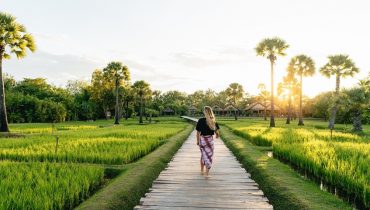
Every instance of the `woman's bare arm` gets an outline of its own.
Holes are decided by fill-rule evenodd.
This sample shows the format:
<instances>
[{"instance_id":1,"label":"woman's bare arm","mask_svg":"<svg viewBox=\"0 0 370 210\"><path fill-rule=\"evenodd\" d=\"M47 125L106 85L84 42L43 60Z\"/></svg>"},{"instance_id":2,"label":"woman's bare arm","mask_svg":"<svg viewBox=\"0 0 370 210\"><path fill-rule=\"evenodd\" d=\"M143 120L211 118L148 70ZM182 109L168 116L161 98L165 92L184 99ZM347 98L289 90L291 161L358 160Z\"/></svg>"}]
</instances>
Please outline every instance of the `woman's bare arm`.
<instances>
[{"instance_id":1,"label":"woman's bare arm","mask_svg":"<svg viewBox=\"0 0 370 210\"><path fill-rule=\"evenodd\" d=\"M200 137L200 133L198 130L196 134L197 145L199 145Z\"/></svg>"},{"instance_id":2,"label":"woman's bare arm","mask_svg":"<svg viewBox=\"0 0 370 210\"><path fill-rule=\"evenodd\" d=\"M216 132L216 138L219 138L220 136L220 130L218 130L220 129L216 130L215 134Z\"/></svg>"}]
</instances>

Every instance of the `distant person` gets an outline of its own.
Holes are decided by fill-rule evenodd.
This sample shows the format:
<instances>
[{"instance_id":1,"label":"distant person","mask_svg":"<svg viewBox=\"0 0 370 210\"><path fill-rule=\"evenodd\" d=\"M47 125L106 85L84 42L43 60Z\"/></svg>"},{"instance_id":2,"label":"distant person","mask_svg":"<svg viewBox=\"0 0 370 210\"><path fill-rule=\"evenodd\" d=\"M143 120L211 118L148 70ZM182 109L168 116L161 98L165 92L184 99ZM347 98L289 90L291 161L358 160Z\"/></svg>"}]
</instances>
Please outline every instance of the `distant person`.
<instances>
[{"instance_id":1,"label":"distant person","mask_svg":"<svg viewBox=\"0 0 370 210\"><path fill-rule=\"evenodd\" d=\"M211 107L205 105L204 110L204 118L200 118L197 123L196 128L197 132L196 136L197 140L197 145L199 145L201 154L200 164L201 166L201 172L204 173L204 165L206 168L206 172L205 174L208 178L209 174L209 171L212 165L214 150L214 146L213 137L216 133L216 138L219 138L220 134L219 130L219 126L216 121L216 119L213 112Z\"/></svg>"}]
</instances>

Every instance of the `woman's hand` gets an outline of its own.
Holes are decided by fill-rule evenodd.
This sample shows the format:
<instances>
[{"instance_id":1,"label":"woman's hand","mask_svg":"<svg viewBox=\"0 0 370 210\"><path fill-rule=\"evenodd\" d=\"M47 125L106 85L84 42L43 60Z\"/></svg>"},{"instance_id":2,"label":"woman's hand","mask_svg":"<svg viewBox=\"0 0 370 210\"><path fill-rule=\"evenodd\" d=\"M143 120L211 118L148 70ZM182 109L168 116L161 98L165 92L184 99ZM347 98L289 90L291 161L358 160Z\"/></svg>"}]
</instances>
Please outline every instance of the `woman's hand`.
<instances>
[{"instance_id":1,"label":"woman's hand","mask_svg":"<svg viewBox=\"0 0 370 210\"><path fill-rule=\"evenodd\" d=\"M216 131L216 138L219 138L220 136L220 131Z\"/></svg>"},{"instance_id":2,"label":"woman's hand","mask_svg":"<svg viewBox=\"0 0 370 210\"><path fill-rule=\"evenodd\" d=\"M197 141L197 145L199 146L199 141Z\"/></svg>"}]
</instances>

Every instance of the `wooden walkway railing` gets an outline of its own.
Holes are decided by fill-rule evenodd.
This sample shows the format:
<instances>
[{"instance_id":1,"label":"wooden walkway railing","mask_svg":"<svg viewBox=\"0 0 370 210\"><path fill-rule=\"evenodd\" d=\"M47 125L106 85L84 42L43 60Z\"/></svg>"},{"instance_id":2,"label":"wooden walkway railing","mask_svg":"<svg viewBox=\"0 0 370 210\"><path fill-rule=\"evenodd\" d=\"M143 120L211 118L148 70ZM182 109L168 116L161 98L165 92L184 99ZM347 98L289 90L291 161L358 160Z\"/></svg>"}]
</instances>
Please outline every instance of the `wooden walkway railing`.
<instances>
[{"instance_id":1,"label":"wooden walkway railing","mask_svg":"<svg viewBox=\"0 0 370 210\"><path fill-rule=\"evenodd\" d=\"M197 121L198 123L198 119L196 118L191 117L187 116L181 116L181 118L191 121L196 123Z\"/></svg>"},{"instance_id":2,"label":"wooden walkway railing","mask_svg":"<svg viewBox=\"0 0 370 210\"><path fill-rule=\"evenodd\" d=\"M215 150L214 163L210 171L211 177L206 177L200 173L200 168L199 164L200 154L198 146L196 145L195 130L179 150L167 167L154 182L151 189L140 202L140 205L135 207L135 209L195 209L274 209L269 203L267 199L256 183L251 179L249 174L244 170L236 159L220 139L215 139ZM187 117L188 120L196 119Z\"/></svg>"}]
</instances>

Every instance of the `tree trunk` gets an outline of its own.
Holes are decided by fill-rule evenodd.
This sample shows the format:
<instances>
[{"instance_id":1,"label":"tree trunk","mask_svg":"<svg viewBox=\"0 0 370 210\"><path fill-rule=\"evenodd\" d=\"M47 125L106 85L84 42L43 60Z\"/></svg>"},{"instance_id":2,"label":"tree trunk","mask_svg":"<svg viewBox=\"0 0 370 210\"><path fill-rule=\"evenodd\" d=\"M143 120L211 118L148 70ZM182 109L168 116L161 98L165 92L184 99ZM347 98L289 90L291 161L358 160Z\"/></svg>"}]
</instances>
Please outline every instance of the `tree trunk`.
<instances>
[{"instance_id":1,"label":"tree trunk","mask_svg":"<svg viewBox=\"0 0 370 210\"><path fill-rule=\"evenodd\" d=\"M362 118L362 114L360 110L356 110L355 115L353 121L353 127L352 131L359 132L363 131L361 119Z\"/></svg>"},{"instance_id":2,"label":"tree trunk","mask_svg":"<svg viewBox=\"0 0 370 210\"><path fill-rule=\"evenodd\" d=\"M108 108L107 110L106 106L102 105L104 113L104 115L106 119L107 121L108 119L108 115L107 114Z\"/></svg>"},{"instance_id":3,"label":"tree trunk","mask_svg":"<svg viewBox=\"0 0 370 210\"><path fill-rule=\"evenodd\" d=\"M148 117L146 113L146 100L144 100L143 103L144 104L143 109L143 115L145 116L145 120L148 120Z\"/></svg>"},{"instance_id":4,"label":"tree trunk","mask_svg":"<svg viewBox=\"0 0 370 210\"><path fill-rule=\"evenodd\" d=\"M267 108L266 105L267 107L266 103L267 105L266 97L268 96L265 96L264 103L264 120L267 121Z\"/></svg>"},{"instance_id":5,"label":"tree trunk","mask_svg":"<svg viewBox=\"0 0 370 210\"><path fill-rule=\"evenodd\" d=\"M271 104L270 121L270 127L275 127L274 109L274 67L273 69L274 62L273 60L269 60L271 61Z\"/></svg>"},{"instance_id":6,"label":"tree trunk","mask_svg":"<svg viewBox=\"0 0 370 210\"><path fill-rule=\"evenodd\" d=\"M116 90L115 88L116 97L115 112L115 123L113 124L119 124L119 93L118 95L119 91L118 93L119 88L118 85L118 81L116 81L116 88L115 86Z\"/></svg>"},{"instance_id":7,"label":"tree trunk","mask_svg":"<svg viewBox=\"0 0 370 210\"><path fill-rule=\"evenodd\" d=\"M143 122L143 96L140 96L140 114L139 123L142 124Z\"/></svg>"},{"instance_id":8,"label":"tree trunk","mask_svg":"<svg viewBox=\"0 0 370 210\"><path fill-rule=\"evenodd\" d=\"M338 106L339 97L340 81L340 76L338 75L336 75L336 87L335 91L334 106L332 107L331 114L329 122L329 129L333 130L334 129L334 125Z\"/></svg>"},{"instance_id":9,"label":"tree trunk","mask_svg":"<svg viewBox=\"0 0 370 210\"><path fill-rule=\"evenodd\" d=\"M303 120L302 106L302 102L303 86L302 82L303 80L303 76L301 72L300 77L300 97L299 112L299 120L298 124L299 126L303 126L304 125Z\"/></svg>"},{"instance_id":10,"label":"tree trunk","mask_svg":"<svg viewBox=\"0 0 370 210\"><path fill-rule=\"evenodd\" d=\"M237 115L237 111L234 111L234 114L235 120L238 120Z\"/></svg>"},{"instance_id":11,"label":"tree trunk","mask_svg":"<svg viewBox=\"0 0 370 210\"><path fill-rule=\"evenodd\" d=\"M8 122L7 115L5 100L5 91L3 74L2 65L2 57L4 50L1 46L0 53L0 132L9 132Z\"/></svg>"},{"instance_id":12,"label":"tree trunk","mask_svg":"<svg viewBox=\"0 0 370 210\"><path fill-rule=\"evenodd\" d=\"M291 116L291 93L289 93L288 109L288 114L286 122L286 124L290 124Z\"/></svg>"},{"instance_id":13,"label":"tree trunk","mask_svg":"<svg viewBox=\"0 0 370 210\"><path fill-rule=\"evenodd\" d=\"M129 102L127 99L125 102L125 120L128 120L128 112Z\"/></svg>"}]
</instances>

